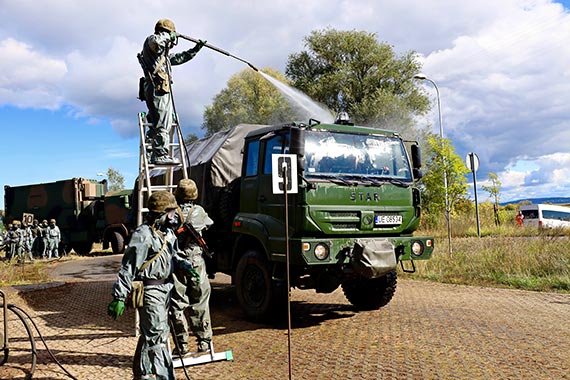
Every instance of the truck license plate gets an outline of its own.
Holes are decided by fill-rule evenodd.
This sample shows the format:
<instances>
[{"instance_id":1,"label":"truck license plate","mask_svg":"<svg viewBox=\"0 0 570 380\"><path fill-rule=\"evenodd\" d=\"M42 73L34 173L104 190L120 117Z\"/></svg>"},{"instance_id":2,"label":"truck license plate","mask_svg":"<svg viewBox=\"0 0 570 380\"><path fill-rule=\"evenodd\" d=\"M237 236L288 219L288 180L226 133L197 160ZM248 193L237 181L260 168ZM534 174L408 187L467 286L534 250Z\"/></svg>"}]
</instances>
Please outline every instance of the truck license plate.
<instances>
[{"instance_id":1,"label":"truck license plate","mask_svg":"<svg viewBox=\"0 0 570 380\"><path fill-rule=\"evenodd\" d=\"M402 216L400 215L375 215L375 225L400 225L402 222Z\"/></svg>"}]
</instances>

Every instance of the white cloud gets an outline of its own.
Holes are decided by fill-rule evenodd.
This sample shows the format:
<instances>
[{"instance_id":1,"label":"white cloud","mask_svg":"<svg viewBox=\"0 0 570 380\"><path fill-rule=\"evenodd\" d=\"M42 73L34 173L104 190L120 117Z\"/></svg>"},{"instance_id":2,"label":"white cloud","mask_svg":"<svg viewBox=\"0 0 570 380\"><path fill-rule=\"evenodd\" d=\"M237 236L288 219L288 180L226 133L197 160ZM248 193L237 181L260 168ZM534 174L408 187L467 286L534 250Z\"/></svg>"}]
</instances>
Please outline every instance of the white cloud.
<instances>
[{"instance_id":1,"label":"white cloud","mask_svg":"<svg viewBox=\"0 0 570 380\"><path fill-rule=\"evenodd\" d=\"M118 1L78 2L73 0L11 1L0 0L0 55L0 105L11 104L24 108L58 109L94 123L109 121L119 136L130 137L137 136L136 114L147 107L136 99L138 79L141 74L136 55L157 19L167 16L175 21L178 31L209 42L260 67L284 68L288 55L303 49L303 38L313 30L329 27L344 30L362 30L377 33L380 40L391 44L399 52L414 50L422 54L423 70L440 87L445 135L451 138L460 157L473 150L481 160L480 176L485 177L488 171L496 172L512 194L543 191L569 188L566 169L554 167L553 154L568 154L570 135L570 67L570 50L565 46L570 39L570 14L561 5L548 0L482 0L475 2L441 0L428 2L416 0L313 0L304 2L291 0L203 1ZM174 68L174 88L177 107L186 130L200 135L203 109L224 86L231 75L248 67L242 63L206 48L189 63ZM540 169L521 171L508 165L521 160L535 162ZM174 52L193 47L191 43L182 40ZM437 132L437 113L433 112L429 116ZM433 95L433 89L426 84L426 91Z\"/></svg>"},{"instance_id":2,"label":"white cloud","mask_svg":"<svg viewBox=\"0 0 570 380\"><path fill-rule=\"evenodd\" d=\"M67 70L65 62L42 55L31 46L11 38L7 38L0 41L0 87L0 103L10 104L23 108L43 108L54 109L58 108L63 99L60 93L59 85Z\"/></svg>"}]
</instances>

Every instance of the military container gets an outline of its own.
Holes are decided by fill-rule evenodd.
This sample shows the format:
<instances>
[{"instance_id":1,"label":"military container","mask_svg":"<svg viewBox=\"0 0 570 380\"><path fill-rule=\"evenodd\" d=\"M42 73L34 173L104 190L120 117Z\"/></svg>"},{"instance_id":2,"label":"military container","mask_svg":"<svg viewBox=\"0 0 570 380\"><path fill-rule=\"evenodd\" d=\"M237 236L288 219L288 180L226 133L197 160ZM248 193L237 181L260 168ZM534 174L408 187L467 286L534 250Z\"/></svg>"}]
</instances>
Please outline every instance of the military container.
<instances>
[{"instance_id":1,"label":"military container","mask_svg":"<svg viewBox=\"0 0 570 380\"><path fill-rule=\"evenodd\" d=\"M97 219L101 217L104 195L107 190L107 180L100 181L81 178L73 178L54 182L17 186L5 185L5 212L4 223L8 224L14 220L35 219L39 221L55 219L62 235L60 249L69 252L73 249L79 254L88 254L92 249L94 242L101 242L101 230L97 230Z\"/></svg>"},{"instance_id":2,"label":"military container","mask_svg":"<svg viewBox=\"0 0 570 380\"><path fill-rule=\"evenodd\" d=\"M240 125L195 142L188 147L190 167L189 176L196 181L199 189L198 203L202 205L214 221L214 225L203 234L214 257L207 261L209 273L223 272L232 276L239 302L246 315L252 319L265 319L286 304L288 268L291 287L313 289L320 293L329 293L341 286L347 299L358 309L377 309L389 303L396 289L398 263L406 271L415 271L414 261L430 259L434 248L433 237L413 235L420 222L421 210L420 192L415 181L421 177L421 159L418 143L404 141L397 133L352 125L348 123L324 124L311 120L309 124L295 123L274 126ZM285 173L288 179L287 186L297 184L296 189L291 188L286 204L283 191ZM279 170L275 173L274 154L293 155L277 161Z\"/></svg>"}]
</instances>

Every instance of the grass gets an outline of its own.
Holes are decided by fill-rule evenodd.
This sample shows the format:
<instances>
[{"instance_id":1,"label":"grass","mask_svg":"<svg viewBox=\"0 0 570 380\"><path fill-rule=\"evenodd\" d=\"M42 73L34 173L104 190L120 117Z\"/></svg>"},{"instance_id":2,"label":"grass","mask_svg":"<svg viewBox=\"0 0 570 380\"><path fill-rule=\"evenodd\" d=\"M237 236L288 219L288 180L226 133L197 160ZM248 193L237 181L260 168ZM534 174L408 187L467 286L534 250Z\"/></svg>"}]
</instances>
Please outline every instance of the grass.
<instances>
[{"instance_id":1,"label":"grass","mask_svg":"<svg viewBox=\"0 0 570 380\"><path fill-rule=\"evenodd\" d=\"M436 230L418 232L418 234L430 234L435 237L436 249L432 258L426 261L416 262L417 272L410 275L402 273L401 277L427 280L447 283L501 287L540 291L552 291L570 293L570 230L539 230L535 228L518 227L513 223L504 223L498 227L488 222L480 228L481 238L477 237L477 230L474 221L452 220L452 244L453 252L450 258L447 234L447 229L443 226Z\"/></svg>"},{"instance_id":2,"label":"grass","mask_svg":"<svg viewBox=\"0 0 570 380\"><path fill-rule=\"evenodd\" d=\"M38 261L36 259L36 262L31 264L27 263L23 265L14 262L12 263L6 261L0 262L0 287L28 284L40 283L48 281L48 276L46 270L47 263Z\"/></svg>"}]
</instances>

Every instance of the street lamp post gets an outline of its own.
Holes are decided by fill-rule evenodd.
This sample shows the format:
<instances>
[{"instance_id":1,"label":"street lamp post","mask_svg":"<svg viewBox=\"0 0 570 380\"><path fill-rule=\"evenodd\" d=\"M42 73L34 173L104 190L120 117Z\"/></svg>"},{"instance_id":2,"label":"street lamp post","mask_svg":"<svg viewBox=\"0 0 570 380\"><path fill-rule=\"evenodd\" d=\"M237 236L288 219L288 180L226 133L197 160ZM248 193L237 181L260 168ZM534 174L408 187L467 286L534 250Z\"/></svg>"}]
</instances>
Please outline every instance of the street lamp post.
<instances>
[{"instance_id":1,"label":"street lamp post","mask_svg":"<svg viewBox=\"0 0 570 380\"><path fill-rule=\"evenodd\" d=\"M443 132L443 128L441 106L440 96L439 89L436 83L431 79L422 73L419 73L414 76L414 79L425 80L431 83L434 87L436 91L438 109L439 125L440 137L442 148L443 174L444 185L445 199L445 208L447 227L448 240L449 252L450 258L453 252L452 247L451 234L450 211L448 192L447 170L446 161L446 156Z\"/></svg>"}]
</instances>

